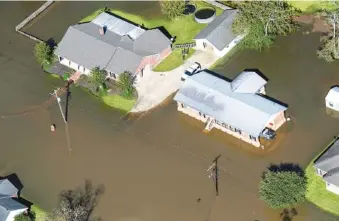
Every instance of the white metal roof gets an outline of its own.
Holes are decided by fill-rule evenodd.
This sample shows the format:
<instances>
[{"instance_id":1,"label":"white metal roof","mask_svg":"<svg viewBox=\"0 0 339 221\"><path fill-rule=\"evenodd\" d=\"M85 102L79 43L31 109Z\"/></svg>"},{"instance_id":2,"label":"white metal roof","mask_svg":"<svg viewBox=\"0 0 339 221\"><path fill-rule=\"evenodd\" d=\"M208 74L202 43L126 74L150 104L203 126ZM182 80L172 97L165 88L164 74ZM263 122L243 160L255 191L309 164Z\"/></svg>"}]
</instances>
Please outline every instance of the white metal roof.
<instances>
[{"instance_id":1,"label":"white metal roof","mask_svg":"<svg viewBox=\"0 0 339 221\"><path fill-rule=\"evenodd\" d=\"M145 30L128 22L107 13L103 12L94 19L92 21L93 23L102 27L106 26L108 30L109 30L121 36L128 35L133 39L137 38L145 32Z\"/></svg>"},{"instance_id":2,"label":"white metal roof","mask_svg":"<svg viewBox=\"0 0 339 221\"><path fill-rule=\"evenodd\" d=\"M175 100L215 118L216 120L221 121L248 133L253 136L258 136L269 122L269 121L273 115L287 109L287 108L260 95L255 93L241 93L233 92L231 88L231 83L212 75L206 71L202 71L186 79L183 85L179 90L174 99Z\"/></svg>"},{"instance_id":3,"label":"white metal roof","mask_svg":"<svg viewBox=\"0 0 339 221\"><path fill-rule=\"evenodd\" d=\"M330 89L326 97L326 100L334 102L333 101L339 102L339 87L334 87Z\"/></svg>"}]
</instances>

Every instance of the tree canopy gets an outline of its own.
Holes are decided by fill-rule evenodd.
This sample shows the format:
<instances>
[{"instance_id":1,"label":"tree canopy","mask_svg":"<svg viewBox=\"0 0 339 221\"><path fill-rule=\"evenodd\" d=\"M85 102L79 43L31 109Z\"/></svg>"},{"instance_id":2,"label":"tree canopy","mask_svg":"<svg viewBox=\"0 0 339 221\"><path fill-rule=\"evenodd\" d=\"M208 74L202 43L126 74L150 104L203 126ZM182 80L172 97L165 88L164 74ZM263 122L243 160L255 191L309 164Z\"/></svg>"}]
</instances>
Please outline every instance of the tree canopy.
<instances>
[{"instance_id":1,"label":"tree canopy","mask_svg":"<svg viewBox=\"0 0 339 221\"><path fill-rule=\"evenodd\" d=\"M104 190L103 186L94 187L90 181L86 181L84 188L79 188L72 190L63 191L60 196L60 201L59 206L44 218L44 221L97 221L101 220L100 217L96 217L92 214L94 210L98 203L98 198L103 194Z\"/></svg>"},{"instance_id":2,"label":"tree canopy","mask_svg":"<svg viewBox=\"0 0 339 221\"><path fill-rule=\"evenodd\" d=\"M161 12L169 19L174 19L183 15L185 8L185 2L181 0L177 1L163 0L160 1Z\"/></svg>"},{"instance_id":3,"label":"tree canopy","mask_svg":"<svg viewBox=\"0 0 339 221\"><path fill-rule=\"evenodd\" d=\"M99 92L104 90L105 84L104 85L106 78L107 74L105 70L100 69L99 67L96 67L92 69L89 76L89 81L95 88L96 92L100 91Z\"/></svg>"},{"instance_id":4,"label":"tree canopy","mask_svg":"<svg viewBox=\"0 0 339 221\"><path fill-rule=\"evenodd\" d=\"M43 65L48 64L52 61L53 54L52 56L53 51L52 48L46 43L44 42L40 42L36 44L34 50L34 54L38 63L43 66Z\"/></svg>"},{"instance_id":5,"label":"tree canopy","mask_svg":"<svg viewBox=\"0 0 339 221\"><path fill-rule=\"evenodd\" d=\"M290 5L283 1L243 1L237 3L239 12L238 13L233 24L233 29L237 34L241 34L246 35L245 39L242 41L243 47L255 49L259 50L262 48L267 47L271 45L275 36L280 35L286 35L296 30L297 26L293 20L293 16L297 13Z\"/></svg>"},{"instance_id":6,"label":"tree canopy","mask_svg":"<svg viewBox=\"0 0 339 221\"><path fill-rule=\"evenodd\" d=\"M15 216L15 217L14 221L33 221L33 219L31 219L29 215L23 214L22 214Z\"/></svg>"},{"instance_id":7,"label":"tree canopy","mask_svg":"<svg viewBox=\"0 0 339 221\"><path fill-rule=\"evenodd\" d=\"M334 7L330 9L325 10L322 12L322 16L327 22L331 27L331 32L321 38L321 46L319 50L317 52L318 57L323 59L329 62L339 59L339 2L333 2Z\"/></svg>"},{"instance_id":8,"label":"tree canopy","mask_svg":"<svg viewBox=\"0 0 339 221\"><path fill-rule=\"evenodd\" d=\"M294 171L268 171L264 176L261 181L259 190L260 194L260 198L268 204L272 208L286 208L294 206L304 201L305 199L307 179L304 175Z\"/></svg>"},{"instance_id":9,"label":"tree canopy","mask_svg":"<svg viewBox=\"0 0 339 221\"><path fill-rule=\"evenodd\" d=\"M135 81L135 80L134 76L130 73L129 72L125 72L119 75L119 79L117 85L121 91L121 96L125 98L129 99L133 98L133 94L135 90L133 85Z\"/></svg>"}]
</instances>

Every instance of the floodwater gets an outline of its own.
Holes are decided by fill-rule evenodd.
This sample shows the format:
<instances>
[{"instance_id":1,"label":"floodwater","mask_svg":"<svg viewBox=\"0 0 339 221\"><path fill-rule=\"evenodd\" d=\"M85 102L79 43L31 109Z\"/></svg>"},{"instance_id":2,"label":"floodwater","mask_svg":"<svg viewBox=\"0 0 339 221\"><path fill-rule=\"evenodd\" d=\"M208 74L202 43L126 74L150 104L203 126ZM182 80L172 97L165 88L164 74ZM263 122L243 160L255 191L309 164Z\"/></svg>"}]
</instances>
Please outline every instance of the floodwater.
<instances>
[{"instance_id":1,"label":"floodwater","mask_svg":"<svg viewBox=\"0 0 339 221\"><path fill-rule=\"evenodd\" d=\"M0 120L1 146L0 169L2 174L17 173L24 186L23 193L27 199L31 200L48 210L56 206L59 191L83 184L85 179L90 179L96 184L104 184L105 191L95 212L105 220L132 221L207 221L274 221L283 220L280 216L281 210L274 211L266 207L260 200L258 194L258 184L262 173L270 163L296 163L303 167L339 132L338 120L326 114L324 99L330 87L339 81L339 63L328 64L317 59L315 53L319 40L319 34L314 33L307 36L297 33L291 36L278 38L275 45L267 51L259 52L244 51L236 54L231 60L216 67L215 70L231 79L244 68L257 68L269 78L267 94L289 105L288 113L293 122L276 147L267 151L258 150L217 131L206 134L202 133L203 125L177 112L175 103L170 100L160 107L145 114L125 118L117 111L110 109L81 89L73 87L69 115L68 138L56 103L47 109L38 106L48 99L54 87L59 86L63 83L44 74L36 63L32 53L34 42L16 33L13 27L43 3L39 2L0 2L0 24L2 28L0 46L0 87L0 115L20 113L32 108L38 108L29 114ZM53 38L58 41L69 26L99 7L118 7L150 15L158 5L154 3L108 2L60 2L55 5L41 18L29 26L26 31L44 39ZM306 203L296 208L298 214L293 217L294 221L314 220L318 221L339 220L311 205ZM220 194L216 198L213 183L208 177L206 170L218 153L220 168ZM57 131L53 134L48 131L51 123L57 124Z\"/></svg>"}]
</instances>

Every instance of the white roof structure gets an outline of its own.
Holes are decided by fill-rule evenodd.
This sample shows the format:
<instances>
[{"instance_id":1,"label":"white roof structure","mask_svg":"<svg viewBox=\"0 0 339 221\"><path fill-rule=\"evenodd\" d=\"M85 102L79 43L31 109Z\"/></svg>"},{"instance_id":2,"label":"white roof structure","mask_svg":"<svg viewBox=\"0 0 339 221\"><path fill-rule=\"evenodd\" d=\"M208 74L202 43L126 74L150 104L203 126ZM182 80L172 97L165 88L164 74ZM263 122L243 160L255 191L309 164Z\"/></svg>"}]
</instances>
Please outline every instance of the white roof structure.
<instances>
[{"instance_id":1,"label":"white roof structure","mask_svg":"<svg viewBox=\"0 0 339 221\"><path fill-rule=\"evenodd\" d=\"M328 93L325 99L326 105L329 108L339 111L339 87L336 86L336 87L331 88Z\"/></svg>"},{"instance_id":2,"label":"white roof structure","mask_svg":"<svg viewBox=\"0 0 339 221\"><path fill-rule=\"evenodd\" d=\"M233 80L231 84L231 88L233 92L242 93L255 93L259 91L264 85L268 82L256 73L251 71L244 71Z\"/></svg>"},{"instance_id":3,"label":"white roof structure","mask_svg":"<svg viewBox=\"0 0 339 221\"><path fill-rule=\"evenodd\" d=\"M186 79L184 83L175 96L174 100L213 117L217 120L230 125L243 131L253 136L259 136L262 131L270 121L273 115L286 110L286 107L256 93L261 88L257 88L261 85L264 85L267 81L259 80L260 76L254 77L252 73L256 74L255 72L243 73L236 78L237 82L228 82L205 71L202 71ZM232 89L232 83L234 83L233 87L240 88L238 93ZM252 86L248 81L254 78Z\"/></svg>"},{"instance_id":4,"label":"white roof structure","mask_svg":"<svg viewBox=\"0 0 339 221\"><path fill-rule=\"evenodd\" d=\"M91 22L101 27L105 27L109 30L120 36L124 36L127 35L131 37L132 39L136 39L146 31L140 27L139 27L121 19L117 17L111 15L107 13L103 12L94 19Z\"/></svg>"}]
</instances>

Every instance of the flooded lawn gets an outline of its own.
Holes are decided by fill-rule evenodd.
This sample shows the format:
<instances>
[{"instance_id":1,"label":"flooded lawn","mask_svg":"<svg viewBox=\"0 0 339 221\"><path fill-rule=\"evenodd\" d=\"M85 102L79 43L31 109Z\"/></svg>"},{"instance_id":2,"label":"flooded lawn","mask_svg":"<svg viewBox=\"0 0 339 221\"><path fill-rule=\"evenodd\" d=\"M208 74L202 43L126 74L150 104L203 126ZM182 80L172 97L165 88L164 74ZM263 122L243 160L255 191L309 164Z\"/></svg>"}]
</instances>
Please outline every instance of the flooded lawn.
<instances>
[{"instance_id":1,"label":"flooded lawn","mask_svg":"<svg viewBox=\"0 0 339 221\"><path fill-rule=\"evenodd\" d=\"M316 58L315 52L319 41L319 34L304 36L300 32L291 36L278 38L272 49L261 52L244 51L239 53L226 63L216 66L214 70L232 79L245 68L257 68L269 78L267 94L289 105L288 114L292 120L292 124L279 140L279 144L268 151L262 151L215 130L208 134L203 134L203 124L177 112L175 103L171 101L152 111L126 119L118 112L110 109L81 89L73 87L69 117L68 139L57 105L52 106L47 109L41 108L28 115L0 120L1 147L0 164L1 173L6 174L16 172L24 184L23 195L47 209L53 208L57 202L57 196L61 190L83 184L84 179L92 179L94 183L102 183L105 187L105 192L96 211L105 220L134 221L204 221L208 220L219 221L231 220L238 221L279 221L281 211L274 211L266 207L259 199L258 188L260 177L269 164L282 162L295 163L305 166L339 131L338 119L327 115L324 103L325 96L331 86L339 82L339 63L328 64ZM54 88L62 83L45 75L34 60L32 51L34 42L14 33L14 26L42 3L0 3L0 17L6 16L6 22L0 18L4 33L0 42L0 85L1 115L22 111L32 107L37 107L47 99ZM59 2L41 19L30 26L27 31L43 39L53 38L60 40L67 27L106 3L94 2ZM299 213L293 217L293 221L316 221L339 220L306 203L295 209ZM216 197L213 183L208 177L207 169L217 154L221 154L220 162L220 195ZM125 8L149 10L153 3L118 3ZM55 134L49 133L49 126L52 122L58 126ZM108 2L109 7L119 2Z\"/></svg>"}]
</instances>

